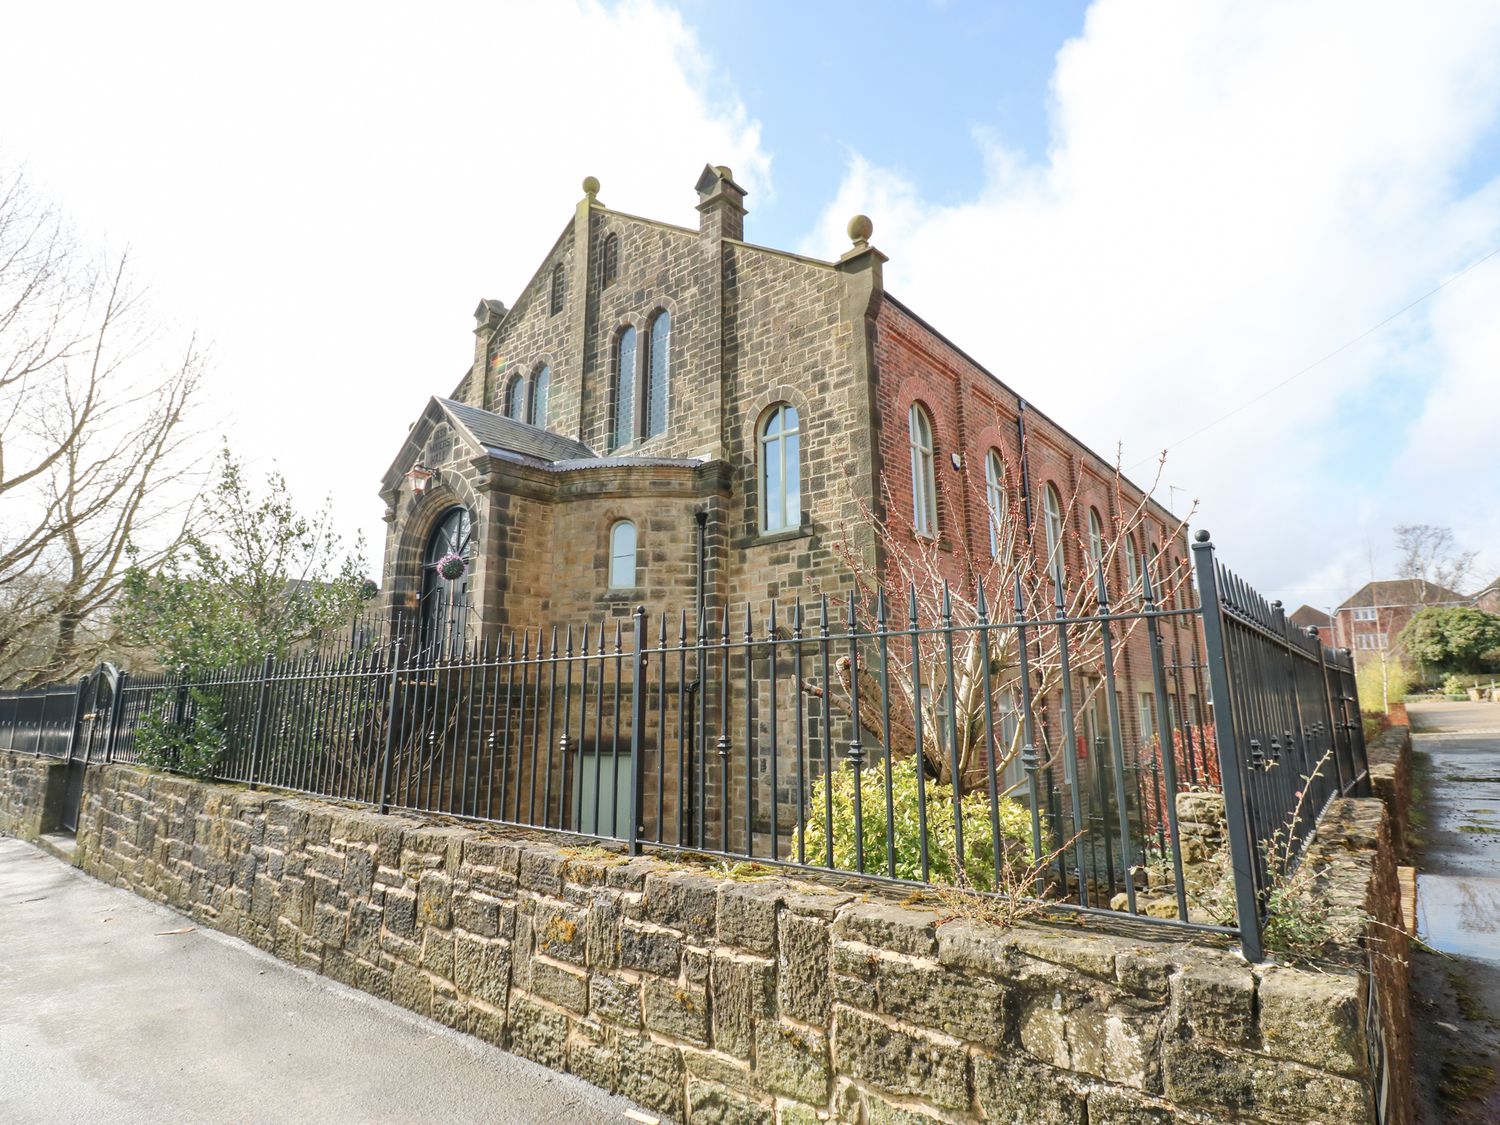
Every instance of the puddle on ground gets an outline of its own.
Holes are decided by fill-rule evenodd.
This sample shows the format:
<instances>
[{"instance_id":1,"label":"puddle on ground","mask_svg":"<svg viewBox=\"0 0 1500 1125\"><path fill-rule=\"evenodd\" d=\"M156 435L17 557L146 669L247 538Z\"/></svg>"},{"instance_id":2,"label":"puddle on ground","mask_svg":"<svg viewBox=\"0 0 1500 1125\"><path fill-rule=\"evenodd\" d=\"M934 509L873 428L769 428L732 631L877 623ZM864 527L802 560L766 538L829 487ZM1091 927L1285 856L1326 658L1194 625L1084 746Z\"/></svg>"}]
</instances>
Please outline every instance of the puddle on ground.
<instances>
[{"instance_id":1,"label":"puddle on ground","mask_svg":"<svg viewBox=\"0 0 1500 1125\"><path fill-rule=\"evenodd\" d=\"M1470 957L1500 964L1500 878L1418 874L1418 911L1419 935L1428 945L1442 952Z\"/></svg>"}]
</instances>

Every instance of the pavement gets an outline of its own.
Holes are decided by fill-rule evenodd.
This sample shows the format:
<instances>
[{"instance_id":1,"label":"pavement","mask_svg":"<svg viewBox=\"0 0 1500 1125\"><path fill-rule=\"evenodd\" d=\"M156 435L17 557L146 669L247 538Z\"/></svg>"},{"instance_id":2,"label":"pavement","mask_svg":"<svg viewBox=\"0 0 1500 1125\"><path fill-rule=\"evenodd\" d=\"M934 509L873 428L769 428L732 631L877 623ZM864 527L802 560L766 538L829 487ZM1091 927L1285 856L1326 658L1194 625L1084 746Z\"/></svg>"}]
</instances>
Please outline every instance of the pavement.
<instances>
[{"instance_id":1,"label":"pavement","mask_svg":"<svg viewBox=\"0 0 1500 1125\"><path fill-rule=\"evenodd\" d=\"M33 1125L232 1123L316 1122L320 1125L393 1122L620 1125L635 1108L628 1102L277 959L121 889L105 885L22 841L0 838L0 1122Z\"/></svg>"},{"instance_id":2,"label":"pavement","mask_svg":"<svg viewBox=\"0 0 1500 1125\"><path fill-rule=\"evenodd\" d=\"M1423 702L1407 704L1413 725L1417 792L1414 827L1418 873L1418 933L1428 948L1413 951L1412 987L1419 1118L1425 1125L1500 1122L1500 703Z\"/></svg>"}]
</instances>

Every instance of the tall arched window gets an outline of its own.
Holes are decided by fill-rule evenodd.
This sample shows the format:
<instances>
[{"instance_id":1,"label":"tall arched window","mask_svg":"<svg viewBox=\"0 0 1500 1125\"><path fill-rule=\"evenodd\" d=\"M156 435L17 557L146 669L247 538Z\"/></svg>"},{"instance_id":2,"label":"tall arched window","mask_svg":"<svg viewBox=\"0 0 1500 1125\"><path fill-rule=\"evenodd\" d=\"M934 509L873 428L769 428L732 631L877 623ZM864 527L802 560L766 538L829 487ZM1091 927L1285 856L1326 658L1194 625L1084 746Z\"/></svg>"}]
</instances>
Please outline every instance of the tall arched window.
<instances>
[{"instance_id":1,"label":"tall arched window","mask_svg":"<svg viewBox=\"0 0 1500 1125\"><path fill-rule=\"evenodd\" d=\"M1100 515L1096 508L1090 507L1088 521L1089 543L1089 554L1091 565L1096 575L1105 553L1105 547L1102 523Z\"/></svg>"},{"instance_id":2,"label":"tall arched window","mask_svg":"<svg viewBox=\"0 0 1500 1125\"><path fill-rule=\"evenodd\" d=\"M565 293L565 275L563 263L559 262L553 268L551 279L550 302L550 315L556 315L562 311Z\"/></svg>"},{"instance_id":3,"label":"tall arched window","mask_svg":"<svg viewBox=\"0 0 1500 1125\"><path fill-rule=\"evenodd\" d=\"M608 573L608 585L614 589L628 589L636 586L637 536L635 524L627 520L621 520L612 525L610 532L610 557Z\"/></svg>"},{"instance_id":4,"label":"tall arched window","mask_svg":"<svg viewBox=\"0 0 1500 1125\"><path fill-rule=\"evenodd\" d=\"M1047 484L1044 494L1044 526L1046 541L1048 570L1060 587L1062 583L1064 570L1062 505L1059 494L1055 486Z\"/></svg>"},{"instance_id":5,"label":"tall arched window","mask_svg":"<svg viewBox=\"0 0 1500 1125\"><path fill-rule=\"evenodd\" d=\"M618 448L629 443L634 437L635 421L636 329L627 325L618 336L616 347L614 381L614 405L612 435L612 448Z\"/></svg>"},{"instance_id":6,"label":"tall arched window","mask_svg":"<svg viewBox=\"0 0 1500 1125\"><path fill-rule=\"evenodd\" d=\"M550 389L550 367L544 364L534 374L531 382L530 407L528 418L531 424L540 427L545 427L547 419L548 398Z\"/></svg>"},{"instance_id":7,"label":"tall arched window","mask_svg":"<svg viewBox=\"0 0 1500 1125\"><path fill-rule=\"evenodd\" d=\"M1001 532L1006 512L1006 505L1003 484L1003 465L999 451L991 448L985 458L985 480L990 542L992 556L999 558L1001 551Z\"/></svg>"},{"instance_id":8,"label":"tall arched window","mask_svg":"<svg viewBox=\"0 0 1500 1125\"><path fill-rule=\"evenodd\" d=\"M473 552L471 520L467 508L456 506L444 511L431 533L423 557L420 610L423 647L446 651L461 647L465 636L469 583ZM448 555L457 555L467 563L462 573L451 579L439 571L439 565Z\"/></svg>"},{"instance_id":9,"label":"tall arched window","mask_svg":"<svg viewBox=\"0 0 1500 1125\"><path fill-rule=\"evenodd\" d=\"M800 527L801 521L800 476L800 420L795 407L788 403L781 403L773 409L762 428L759 439L761 531L771 532Z\"/></svg>"},{"instance_id":10,"label":"tall arched window","mask_svg":"<svg viewBox=\"0 0 1500 1125\"><path fill-rule=\"evenodd\" d=\"M664 432L666 428L669 384L670 313L662 309L655 315L650 324L646 373L645 416L644 436L648 438Z\"/></svg>"},{"instance_id":11,"label":"tall arched window","mask_svg":"<svg viewBox=\"0 0 1500 1125\"><path fill-rule=\"evenodd\" d=\"M505 416L518 421L526 421L526 381L522 375L516 374L511 379L507 385L504 404L504 412Z\"/></svg>"},{"instance_id":12,"label":"tall arched window","mask_svg":"<svg viewBox=\"0 0 1500 1125\"><path fill-rule=\"evenodd\" d=\"M1140 562L1134 535L1128 532L1125 538L1126 561L1127 593L1132 594L1138 589L1140 575Z\"/></svg>"},{"instance_id":13,"label":"tall arched window","mask_svg":"<svg viewBox=\"0 0 1500 1125\"><path fill-rule=\"evenodd\" d=\"M601 287L606 288L613 284L617 279L619 266L619 236L615 233L610 233L604 238L601 249Z\"/></svg>"},{"instance_id":14,"label":"tall arched window","mask_svg":"<svg viewBox=\"0 0 1500 1125\"><path fill-rule=\"evenodd\" d=\"M909 430L913 499L913 524L916 534L929 538L936 538L938 525L937 516L933 434L931 422L925 410L919 404L913 404L909 412Z\"/></svg>"}]
</instances>

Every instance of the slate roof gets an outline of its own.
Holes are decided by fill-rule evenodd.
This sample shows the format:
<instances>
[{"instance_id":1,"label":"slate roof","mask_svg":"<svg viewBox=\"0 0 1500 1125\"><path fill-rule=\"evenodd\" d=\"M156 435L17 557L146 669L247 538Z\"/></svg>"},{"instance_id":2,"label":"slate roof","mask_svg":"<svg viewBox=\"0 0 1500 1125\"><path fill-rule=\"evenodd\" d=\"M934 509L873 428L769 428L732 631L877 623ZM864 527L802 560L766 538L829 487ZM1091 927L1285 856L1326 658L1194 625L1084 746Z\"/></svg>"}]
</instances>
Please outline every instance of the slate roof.
<instances>
[{"instance_id":1,"label":"slate roof","mask_svg":"<svg viewBox=\"0 0 1500 1125\"><path fill-rule=\"evenodd\" d=\"M1339 609L1362 607L1384 607L1438 605L1467 602L1466 596L1435 584L1417 579L1375 581L1368 583L1340 605Z\"/></svg>"},{"instance_id":2,"label":"slate roof","mask_svg":"<svg viewBox=\"0 0 1500 1125\"><path fill-rule=\"evenodd\" d=\"M1289 620L1292 625L1301 628L1329 628L1332 623L1332 618L1325 613L1313 607L1304 604L1291 614Z\"/></svg>"},{"instance_id":3,"label":"slate roof","mask_svg":"<svg viewBox=\"0 0 1500 1125\"><path fill-rule=\"evenodd\" d=\"M513 452L548 462L568 461L595 457L595 452L581 442L495 413L448 399L438 398L437 402L456 424L470 435L474 442L490 452Z\"/></svg>"}]
</instances>

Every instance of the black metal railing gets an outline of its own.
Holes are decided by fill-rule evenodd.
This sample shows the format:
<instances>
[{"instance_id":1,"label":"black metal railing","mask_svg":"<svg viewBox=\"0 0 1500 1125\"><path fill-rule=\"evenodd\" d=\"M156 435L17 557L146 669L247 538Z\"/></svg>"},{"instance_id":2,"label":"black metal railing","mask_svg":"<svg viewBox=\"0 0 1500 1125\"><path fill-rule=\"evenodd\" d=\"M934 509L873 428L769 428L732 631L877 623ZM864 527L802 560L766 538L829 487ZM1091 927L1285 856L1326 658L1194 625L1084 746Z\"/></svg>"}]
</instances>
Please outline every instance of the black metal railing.
<instances>
[{"instance_id":1,"label":"black metal railing","mask_svg":"<svg viewBox=\"0 0 1500 1125\"><path fill-rule=\"evenodd\" d=\"M1044 901L1056 908L1240 936L1247 956L1257 960L1268 892L1333 795L1369 792L1349 654L1325 649L1215 562L1209 542L1195 544L1200 605L1155 598L1150 574L1129 597L1113 601L1101 572L1085 612L1028 613L1020 588L997 613L987 592L925 600L913 589L859 603L852 597L649 617L643 608L622 621L511 631L435 646L413 629L351 630L346 641L277 661L195 675L119 676L105 738L90 738L85 758L152 764L232 781L397 809L565 832L596 839L919 885L936 883ZM0 695L0 734L14 749L67 757L78 727L76 686ZM1223 793L1224 885L1202 886L1203 854L1184 845L1179 796Z\"/></svg>"}]
</instances>

